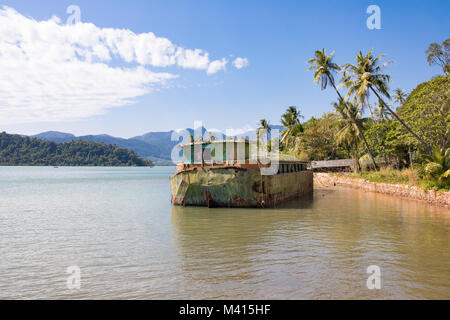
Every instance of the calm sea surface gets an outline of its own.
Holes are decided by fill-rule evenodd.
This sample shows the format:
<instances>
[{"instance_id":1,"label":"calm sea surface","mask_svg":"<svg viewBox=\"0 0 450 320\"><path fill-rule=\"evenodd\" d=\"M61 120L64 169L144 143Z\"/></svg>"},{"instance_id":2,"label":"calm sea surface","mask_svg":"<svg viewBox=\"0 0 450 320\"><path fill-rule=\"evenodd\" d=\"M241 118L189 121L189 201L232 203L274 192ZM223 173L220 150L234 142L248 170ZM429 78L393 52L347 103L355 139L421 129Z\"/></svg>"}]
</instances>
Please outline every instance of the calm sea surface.
<instances>
[{"instance_id":1,"label":"calm sea surface","mask_svg":"<svg viewBox=\"0 0 450 320\"><path fill-rule=\"evenodd\" d=\"M278 210L185 208L171 206L169 177L175 170L170 167L142 168L68 168L0 167L0 299L229 299L376 299L425 298L450 299L450 214L448 209L430 206L419 202L347 189L317 189L313 197L289 203ZM367 290L367 266L378 265L381 271L381 290ZM73 291L67 288L67 269L77 265L81 271L81 289Z\"/></svg>"}]
</instances>

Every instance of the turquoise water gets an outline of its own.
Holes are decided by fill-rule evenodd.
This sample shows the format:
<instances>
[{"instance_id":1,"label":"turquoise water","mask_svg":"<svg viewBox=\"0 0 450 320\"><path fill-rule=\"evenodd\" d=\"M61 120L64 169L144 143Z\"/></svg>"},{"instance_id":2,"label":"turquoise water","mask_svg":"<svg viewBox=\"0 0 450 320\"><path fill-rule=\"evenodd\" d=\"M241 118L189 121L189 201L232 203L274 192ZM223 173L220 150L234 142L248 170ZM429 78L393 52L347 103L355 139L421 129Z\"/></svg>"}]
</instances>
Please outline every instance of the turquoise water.
<instances>
[{"instance_id":1,"label":"turquoise water","mask_svg":"<svg viewBox=\"0 0 450 320\"><path fill-rule=\"evenodd\" d=\"M291 202L278 209L220 209L171 207L169 177L176 170L171 167L139 168L74 168L0 167L0 299L203 299L387 299L410 298L450 299L450 215L448 210L413 201L347 189L317 189L313 197ZM381 290L368 290L366 268L375 264L381 269ZM68 290L66 268L77 265L81 271L81 285L79 290Z\"/></svg>"}]
</instances>

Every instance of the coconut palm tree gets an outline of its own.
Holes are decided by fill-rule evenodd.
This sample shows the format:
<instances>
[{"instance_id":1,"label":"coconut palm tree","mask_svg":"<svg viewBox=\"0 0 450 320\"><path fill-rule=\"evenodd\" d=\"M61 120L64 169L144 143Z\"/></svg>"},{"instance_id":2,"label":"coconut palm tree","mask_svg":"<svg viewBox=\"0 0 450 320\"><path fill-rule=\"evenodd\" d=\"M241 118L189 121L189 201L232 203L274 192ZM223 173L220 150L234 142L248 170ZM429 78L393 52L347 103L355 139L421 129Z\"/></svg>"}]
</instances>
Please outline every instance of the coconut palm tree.
<instances>
[{"instance_id":1,"label":"coconut palm tree","mask_svg":"<svg viewBox=\"0 0 450 320\"><path fill-rule=\"evenodd\" d=\"M403 121L388 105L382 98L383 96L389 99L391 98L388 89L388 83L390 80L390 75L382 73L382 69L390 63L380 64L380 59L385 55L374 56L371 49L367 55L363 55L361 51L356 55L356 64L347 64L343 66L344 72L343 84L348 88L348 92L346 98L353 96L353 101L358 100L362 106L366 106L371 92L375 94L375 95L382 104L405 128L408 131L424 146L427 151L431 154L432 150L428 144L409 128Z\"/></svg>"},{"instance_id":2,"label":"coconut palm tree","mask_svg":"<svg viewBox=\"0 0 450 320\"><path fill-rule=\"evenodd\" d=\"M321 52L320 50L315 51L315 58L308 60L308 63L312 65L306 70L315 70L314 78L314 82L321 85L321 89L325 90L329 82L337 94L339 98L339 102L342 102L344 107L348 110L350 109L345 102L339 91L336 86L334 79L334 73L341 70L341 69L337 64L332 61L334 53L333 51L328 57L323 48ZM364 134L362 129L355 119L352 118L352 121L357 125L358 129L358 133L361 137L364 142L366 148L370 158L373 166L375 170L378 170L373 154ZM352 113L349 113L350 117L353 117Z\"/></svg>"},{"instance_id":3,"label":"coconut palm tree","mask_svg":"<svg viewBox=\"0 0 450 320\"><path fill-rule=\"evenodd\" d=\"M383 121L389 119L389 115L387 111L382 103L383 102L378 101L377 105L374 109L372 113L373 117L375 121Z\"/></svg>"},{"instance_id":4,"label":"coconut palm tree","mask_svg":"<svg viewBox=\"0 0 450 320\"><path fill-rule=\"evenodd\" d=\"M394 102L399 104L401 106L405 102L407 95L405 91L399 88L398 88L394 90L394 94L393 96Z\"/></svg>"},{"instance_id":5,"label":"coconut palm tree","mask_svg":"<svg viewBox=\"0 0 450 320\"><path fill-rule=\"evenodd\" d=\"M281 124L286 128L281 134L281 142L285 144L288 148L292 144L292 140L300 133L304 130L300 122L300 118L303 118L299 110L294 106L290 106L282 116L281 120Z\"/></svg>"},{"instance_id":6,"label":"coconut palm tree","mask_svg":"<svg viewBox=\"0 0 450 320\"><path fill-rule=\"evenodd\" d=\"M363 126L364 119L361 118L362 113L362 109L358 105L354 103L345 102L334 102L333 105L336 111L337 118L337 122L339 129L335 136L338 145L347 145L351 150L352 156L354 163L354 169L355 173L359 172L358 149L359 142L362 141L358 131L358 128Z\"/></svg>"}]
</instances>

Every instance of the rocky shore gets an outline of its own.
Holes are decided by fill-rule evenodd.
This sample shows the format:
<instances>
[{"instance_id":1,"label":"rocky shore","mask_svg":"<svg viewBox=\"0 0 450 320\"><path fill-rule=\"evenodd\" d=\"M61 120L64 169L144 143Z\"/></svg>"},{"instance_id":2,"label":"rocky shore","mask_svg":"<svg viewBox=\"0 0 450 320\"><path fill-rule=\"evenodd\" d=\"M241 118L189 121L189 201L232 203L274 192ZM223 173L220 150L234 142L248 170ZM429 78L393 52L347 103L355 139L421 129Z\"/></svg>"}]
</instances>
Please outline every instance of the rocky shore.
<instances>
[{"instance_id":1,"label":"rocky shore","mask_svg":"<svg viewBox=\"0 0 450 320\"><path fill-rule=\"evenodd\" d=\"M376 183L361 179L343 176L327 173L314 173L314 185L318 185L330 187L337 186L343 186L373 192L391 195L406 198L424 201L434 205L450 208L450 192L446 192L431 190L424 190L418 187L401 184Z\"/></svg>"}]
</instances>

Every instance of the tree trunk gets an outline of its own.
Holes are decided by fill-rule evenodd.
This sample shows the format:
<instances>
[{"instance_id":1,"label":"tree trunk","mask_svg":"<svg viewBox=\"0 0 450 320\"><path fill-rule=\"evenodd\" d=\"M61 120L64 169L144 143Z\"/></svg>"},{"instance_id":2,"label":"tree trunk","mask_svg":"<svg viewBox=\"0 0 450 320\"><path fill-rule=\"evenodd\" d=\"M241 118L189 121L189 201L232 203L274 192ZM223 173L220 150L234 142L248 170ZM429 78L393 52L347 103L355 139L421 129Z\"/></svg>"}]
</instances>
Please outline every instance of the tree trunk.
<instances>
[{"instance_id":1,"label":"tree trunk","mask_svg":"<svg viewBox=\"0 0 450 320\"><path fill-rule=\"evenodd\" d=\"M357 174L360 172L360 167L357 155L357 152L353 152L353 171L356 175Z\"/></svg>"},{"instance_id":2,"label":"tree trunk","mask_svg":"<svg viewBox=\"0 0 450 320\"><path fill-rule=\"evenodd\" d=\"M388 111L408 130L419 142L423 145L430 155L432 154L432 150L430 146L409 128L391 108L390 108L373 88L374 87L370 87L370 88Z\"/></svg>"},{"instance_id":3,"label":"tree trunk","mask_svg":"<svg viewBox=\"0 0 450 320\"><path fill-rule=\"evenodd\" d=\"M378 171L378 166L377 166L370 147L366 139L362 129L359 124L350 112L348 107L341 95L337 89L331 77L329 77L329 80L331 84L335 90L340 100L344 105L346 107L347 111L350 116L352 120L356 125L358 129L360 135L364 142L365 146L367 150L373 166L376 171Z\"/></svg>"},{"instance_id":4,"label":"tree trunk","mask_svg":"<svg viewBox=\"0 0 450 320\"><path fill-rule=\"evenodd\" d=\"M408 149L410 164L411 169L413 165L412 155L411 146L411 145L410 146L409 144Z\"/></svg>"}]
</instances>

